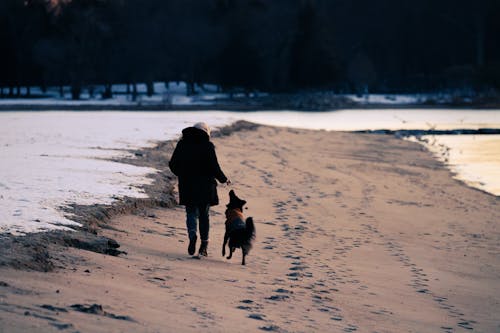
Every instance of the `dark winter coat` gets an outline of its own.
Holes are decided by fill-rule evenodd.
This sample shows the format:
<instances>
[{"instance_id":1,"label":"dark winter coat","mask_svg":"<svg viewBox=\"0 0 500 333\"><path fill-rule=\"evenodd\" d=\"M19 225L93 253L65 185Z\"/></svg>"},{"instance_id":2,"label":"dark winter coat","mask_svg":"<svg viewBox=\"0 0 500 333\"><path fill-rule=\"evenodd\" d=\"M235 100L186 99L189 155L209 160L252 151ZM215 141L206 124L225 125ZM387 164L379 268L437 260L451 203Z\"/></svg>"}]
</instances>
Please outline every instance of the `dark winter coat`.
<instances>
[{"instance_id":1,"label":"dark winter coat","mask_svg":"<svg viewBox=\"0 0 500 333\"><path fill-rule=\"evenodd\" d=\"M205 132L193 127L189 127L182 131L183 137L178 143L174 151L169 164L170 169L178 178L180 205L193 205L204 204L217 205L219 201L217 193L217 186L216 179L222 183L226 182L227 178L220 168L213 143L209 141L209 137Z\"/></svg>"}]
</instances>

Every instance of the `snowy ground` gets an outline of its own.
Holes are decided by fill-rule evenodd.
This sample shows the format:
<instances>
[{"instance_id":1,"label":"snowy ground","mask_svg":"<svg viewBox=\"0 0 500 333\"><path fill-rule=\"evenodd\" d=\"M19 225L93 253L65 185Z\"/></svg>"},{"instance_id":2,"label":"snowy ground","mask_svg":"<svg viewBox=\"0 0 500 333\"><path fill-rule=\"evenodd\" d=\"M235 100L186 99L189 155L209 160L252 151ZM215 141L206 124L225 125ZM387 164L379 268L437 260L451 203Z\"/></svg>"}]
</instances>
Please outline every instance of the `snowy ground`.
<instances>
[{"instance_id":1,"label":"snowy ground","mask_svg":"<svg viewBox=\"0 0 500 333\"><path fill-rule=\"evenodd\" d=\"M360 110L353 109L328 112L306 112L284 111L250 112L241 114L240 118L250 121L278 126L286 126L302 128L347 131L389 129L389 130L408 129L420 129L425 130L436 129L440 130L470 128L468 129L491 128L500 128L500 110L467 110L445 109L412 109Z\"/></svg>"},{"instance_id":2,"label":"snowy ground","mask_svg":"<svg viewBox=\"0 0 500 333\"><path fill-rule=\"evenodd\" d=\"M431 100L439 104L446 103L450 101L450 96L443 94L370 94L362 96L348 94L343 96L348 98L353 101L360 104L374 104L397 105L410 105L421 104L426 103Z\"/></svg>"},{"instance_id":3,"label":"snowy ground","mask_svg":"<svg viewBox=\"0 0 500 333\"><path fill-rule=\"evenodd\" d=\"M248 112L244 113L211 111L199 112L0 112L0 206L0 233L7 232L16 234L60 228L75 223L62 215L58 208L71 203L85 204L108 203L122 196L142 197L141 185L151 182L147 175L157 170L113 162L105 159L127 155L127 150L154 145L156 141L177 138L181 129L199 121L204 121L213 127L229 124L239 119L270 125L329 130L402 129L442 129L500 127L500 110L427 110L351 110L332 112ZM452 169L469 176L477 187L487 190L500 190L498 170L500 170L500 137L486 136L488 149L481 149L487 144L473 137L459 136L464 140L448 139L443 136L443 143L451 147ZM483 154L479 158L471 153Z\"/></svg>"},{"instance_id":4,"label":"snowy ground","mask_svg":"<svg viewBox=\"0 0 500 333\"><path fill-rule=\"evenodd\" d=\"M120 197L145 197L140 186L151 182L147 175L157 170L139 167L105 160L113 157L127 156L128 149L150 146L157 140L166 140L176 137L182 128L189 126L200 119L208 121L214 126L230 123L228 118L215 115L185 114L181 117L176 114L143 113L89 112L0 112L0 155L2 159L0 166L0 232L21 233L61 228L75 223L64 217L57 208L72 203L84 204L109 203Z\"/></svg>"},{"instance_id":5,"label":"snowy ground","mask_svg":"<svg viewBox=\"0 0 500 333\"><path fill-rule=\"evenodd\" d=\"M147 88L145 84L137 84L138 95L135 102L127 91L127 85L113 85L113 97L109 99L102 99L103 86L94 86L93 96L89 95L88 88L83 90L80 100L71 100L70 87L64 87L64 97L60 96L59 87L49 87L46 92L42 92L39 87L31 87L31 98L26 98L26 88L21 88L21 98L0 98L0 105L47 105L70 106L99 105L126 106L145 105L200 106L208 106L213 105L220 99L226 100L231 96L226 93L220 93L216 86L207 84L200 86L196 86L196 94L192 96L186 96L186 84L182 82L163 83L157 82L154 85L154 95L146 96ZM346 98L360 105L376 104L381 105L416 105L426 103L430 101L437 104L449 103L452 98L451 94L369 94L360 96L352 94L342 94L337 96ZM232 98L248 97L242 93L235 93ZM264 93L252 93L250 97L268 95ZM6 88L3 93L7 93Z\"/></svg>"},{"instance_id":6,"label":"snowy ground","mask_svg":"<svg viewBox=\"0 0 500 333\"><path fill-rule=\"evenodd\" d=\"M192 96L186 96L186 84L183 82L178 83L172 82L166 84L158 82L154 84L154 94L151 96L146 96L147 88L145 84L137 84L137 98L134 102L131 95L127 93L127 85L112 85L113 97L108 99L102 99L102 94L104 91L104 86L95 86L93 96L90 96L88 89L84 89L80 100L71 100L70 87L64 87L64 97L60 96L59 87L49 87L46 92L42 92L39 87L31 87L31 98L26 98L26 88L21 88L21 98L0 98L0 105L61 105L65 106L88 105L121 105L125 106L134 105L154 105L159 104L183 106L187 105L198 106L205 106L212 105L216 99L228 98L229 94L224 94L217 92L217 88L212 85L197 86L197 94Z\"/></svg>"}]
</instances>

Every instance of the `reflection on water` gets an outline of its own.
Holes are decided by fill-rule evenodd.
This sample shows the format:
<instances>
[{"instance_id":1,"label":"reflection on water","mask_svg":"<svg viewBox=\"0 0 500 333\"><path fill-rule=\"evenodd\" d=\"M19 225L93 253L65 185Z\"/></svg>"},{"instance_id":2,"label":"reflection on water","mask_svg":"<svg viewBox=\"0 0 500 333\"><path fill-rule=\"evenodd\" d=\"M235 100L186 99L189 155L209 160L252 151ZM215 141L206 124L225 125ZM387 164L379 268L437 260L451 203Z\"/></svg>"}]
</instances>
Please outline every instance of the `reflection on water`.
<instances>
[{"instance_id":1,"label":"reflection on water","mask_svg":"<svg viewBox=\"0 0 500 333\"><path fill-rule=\"evenodd\" d=\"M427 141L426 147L430 150L441 160L447 163L450 167L452 171L456 173L456 178L461 180L472 186L500 196L500 135L440 135L438 136L424 136L423 139Z\"/></svg>"}]
</instances>

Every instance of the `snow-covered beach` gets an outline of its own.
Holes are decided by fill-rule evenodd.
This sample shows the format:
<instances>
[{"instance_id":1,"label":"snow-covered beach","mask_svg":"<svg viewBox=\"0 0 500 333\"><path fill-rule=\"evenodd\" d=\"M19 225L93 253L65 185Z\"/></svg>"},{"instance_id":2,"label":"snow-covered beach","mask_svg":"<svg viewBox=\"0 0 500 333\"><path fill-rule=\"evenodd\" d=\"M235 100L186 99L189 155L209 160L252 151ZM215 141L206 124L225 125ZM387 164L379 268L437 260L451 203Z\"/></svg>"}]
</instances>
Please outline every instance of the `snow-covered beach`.
<instances>
[{"instance_id":1,"label":"snow-covered beach","mask_svg":"<svg viewBox=\"0 0 500 333\"><path fill-rule=\"evenodd\" d=\"M345 131L372 129L411 129L500 128L500 111L488 110L439 110L352 110L329 112L295 112L291 111L265 112L115 112L0 112L0 153L2 160L0 167L0 185L2 192L0 199L0 232L16 234L64 228L75 223L59 209L68 204L106 204L124 196L140 198L146 195L140 187L151 182L147 174L156 173L154 169L110 161L120 157L131 157L130 150L153 146L156 142L178 138L181 129L198 121L204 121L215 127L227 125L239 119L270 125L300 128ZM500 139L497 135L480 138L463 136L437 137L431 139L450 147L449 161L458 178L472 183L477 187L498 195L500 187L498 181ZM481 151L483 140L488 140L488 149L483 148L481 157L471 157L471 152Z\"/></svg>"}]
</instances>

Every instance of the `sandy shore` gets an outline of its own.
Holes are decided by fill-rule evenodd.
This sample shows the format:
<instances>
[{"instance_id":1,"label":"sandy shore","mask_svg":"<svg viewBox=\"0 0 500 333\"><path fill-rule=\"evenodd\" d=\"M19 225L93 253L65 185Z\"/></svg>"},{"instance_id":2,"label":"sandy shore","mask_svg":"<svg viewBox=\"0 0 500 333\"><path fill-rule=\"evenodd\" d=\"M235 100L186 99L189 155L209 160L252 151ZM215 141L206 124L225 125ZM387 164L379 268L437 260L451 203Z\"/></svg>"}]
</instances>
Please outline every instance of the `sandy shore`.
<instances>
[{"instance_id":1,"label":"sandy shore","mask_svg":"<svg viewBox=\"0 0 500 333\"><path fill-rule=\"evenodd\" d=\"M126 254L112 256L69 247L61 247L50 256L55 269L48 273L0 267L0 332L353 332L500 332L500 198L466 187L419 145L386 135L298 130L262 126L214 139L221 165L234 184L231 188L249 203L245 215L254 217L258 237L244 267L240 265L241 251L230 262L221 256L224 206L229 188L219 187L220 205L212 209L209 257L199 260L188 256L183 208L145 208L134 214L116 216L98 231L99 235L115 239Z\"/></svg>"}]
</instances>

